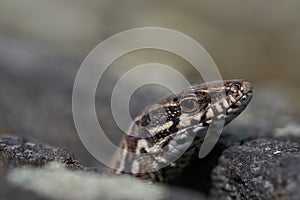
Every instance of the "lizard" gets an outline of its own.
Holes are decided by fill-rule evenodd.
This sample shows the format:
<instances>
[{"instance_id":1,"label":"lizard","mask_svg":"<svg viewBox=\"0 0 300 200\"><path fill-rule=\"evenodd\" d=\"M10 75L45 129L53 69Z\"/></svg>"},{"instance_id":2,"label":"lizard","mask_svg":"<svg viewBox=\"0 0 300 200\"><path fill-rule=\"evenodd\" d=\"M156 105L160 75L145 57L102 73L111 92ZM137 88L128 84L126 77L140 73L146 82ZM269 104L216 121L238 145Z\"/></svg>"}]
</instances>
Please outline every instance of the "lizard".
<instances>
[{"instance_id":1,"label":"lizard","mask_svg":"<svg viewBox=\"0 0 300 200\"><path fill-rule=\"evenodd\" d=\"M113 173L117 174L129 174L148 182L167 182L183 170L186 166L190 164L191 158L196 155L204 141L205 135L210 125L216 120L224 119L224 125L226 125L239 115L246 107L252 98L253 94L252 87L249 82L239 79L232 80L205 82L195 84L175 94L167 96L147 107L135 118L129 127L127 135L121 141L119 146L123 152L115 154L112 161L114 165ZM176 156L180 158L170 161L161 155L170 156ZM162 168L155 169L159 166L165 166ZM183 153L178 152L183 148ZM187 149L186 144L187 142L189 146Z\"/></svg>"}]
</instances>

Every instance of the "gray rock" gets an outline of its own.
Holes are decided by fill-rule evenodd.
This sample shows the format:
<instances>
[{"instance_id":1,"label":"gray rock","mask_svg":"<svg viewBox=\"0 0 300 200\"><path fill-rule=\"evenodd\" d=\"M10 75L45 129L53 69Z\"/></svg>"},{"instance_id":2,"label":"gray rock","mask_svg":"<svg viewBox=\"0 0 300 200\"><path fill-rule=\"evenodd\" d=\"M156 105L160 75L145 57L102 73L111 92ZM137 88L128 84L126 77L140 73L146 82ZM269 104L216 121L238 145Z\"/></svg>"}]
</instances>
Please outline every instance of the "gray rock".
<instances>
[{"instance_id":1,"label":"gray rock","mask_svg":"<svg viewBox=\"0 0 300 200\"><path fill-rule=\"evenodd\" d=\"M6 166L15 166L13 167L26 165L37 166L42 166L50 162L55 161L63 163L69 168L74 169L82 169L83 167L78 161L74 159L74 156L70 153L63 149L40 143L29 139L24 137L8 136L0 136L0 169Z\"/></svg>"},{"instance_id":2,"label":"gray rock","mask_svg":"<svg viewBox=\"0 0 300 200\"><path fill-rule=\"evenodd\" d=\"M42 200L47 198L42 197L31 191L23 190L10 184L6 180L7 173L10 168L21 167L25 165L30 166L40 167L52 161L56 161L62 163L69 168L74 169L81 169L82 167L79 162L74 159L74 156L65 150L55 147L37 142L33 140L24 137L8 136L0 136L0 199L16 199L14 200L23 199Z\"/></svg>"},{"instance_id":3,"label":"gray rock","mask_svg":"<svg viewBox=\"0 0 300 200\"><path fill-rule=\"evenodd\" d=\"M268 138L270 139L257 139L245 142L244 144L238 145L234 145L225 150L219 160L218 166L214 168L212 175L213 188L211 191L211 197L218 199L299 199L300 193L298 188L300 187L300 176L299 172L300 166L300 147L298 143L294 143L290 141L285 141Z\"/></svg>"}]
</instances>

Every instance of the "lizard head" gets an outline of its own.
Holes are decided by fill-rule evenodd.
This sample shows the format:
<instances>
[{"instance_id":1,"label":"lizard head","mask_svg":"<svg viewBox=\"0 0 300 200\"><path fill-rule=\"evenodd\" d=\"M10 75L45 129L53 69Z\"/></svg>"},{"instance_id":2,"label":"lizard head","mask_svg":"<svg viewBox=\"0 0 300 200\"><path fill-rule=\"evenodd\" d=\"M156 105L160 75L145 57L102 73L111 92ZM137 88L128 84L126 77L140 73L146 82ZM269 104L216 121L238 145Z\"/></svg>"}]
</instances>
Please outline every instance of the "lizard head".
<instances>
[{"instance_id":1,"label":"lizard head","mask_svg":"<svg viewBox=\"0 0 300 200\"><path fill-rule=\"evenodd\" d=\"M245 109L252 97L252 87L249 82L242 80L229 80L225 81L217 81L206 83L199 83L183 90L175 95L171 95L162 99L157 103L147 107L141 115L135 119L135 125L146 128L147 135L154 136L158 141L168 135L188 128L207 127L213 120L225 118L225 124L227 124L240 114Z\"/></svg>"},{"instance_id":2,"label":"lizard head","mask_svg":"<svg viewBox=\"0 0 300 200\"><path fill-rule=\"evenodd\" d=\"M253 93L251 84L249 82L242 80L228 80L221 82L219 81L211 82L207 84L197 84L192 87L191 90L186 90L186 93L182 93L180 96L182 97L180 101L182 121L185 119L185 124L190 125L194 125L199 124L202 126L208 126L212 120L217 119L225 118L225 123L227 124L240 114L246 107L252 98Z\"/></svg>"}]
</instances>

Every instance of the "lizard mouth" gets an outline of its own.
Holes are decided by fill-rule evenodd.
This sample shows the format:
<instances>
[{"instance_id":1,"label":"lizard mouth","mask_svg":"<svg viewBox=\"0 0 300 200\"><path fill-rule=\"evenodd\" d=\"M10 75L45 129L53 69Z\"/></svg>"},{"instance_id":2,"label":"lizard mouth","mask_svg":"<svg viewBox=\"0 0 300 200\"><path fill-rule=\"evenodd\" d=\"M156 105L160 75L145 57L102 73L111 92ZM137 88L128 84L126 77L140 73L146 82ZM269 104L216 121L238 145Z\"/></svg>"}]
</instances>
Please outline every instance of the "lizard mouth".
<instances>
[{"instance_id":1,"label":"lizard mouth","mask_svg":"<svg viewBox=\"0 0 300 200\"><path fill-rule=\"evenodd\" d=\"M253 93L254 92L250 91L244 95L239 99L244 106L247 106L251 99L252 99Z\"/></svg>"},{"instance_id":2,"label":"lizard mouth","mask_svg":"<svg viewBox=\"0 0 300 200\"><path fill-rule=\"evenodd\" d=\"M247 106L251 100L253 96L253 92L251 91L250 91L246 93L241 97L233 104L226 110L226 123L230 122L233 118L237 117Z\"/></svg>"},{"instance_id":3,"label":"lizard mouth","mask_svg":"<svg viewBox=\"0 0 300 200\"><path fill-rule=\"evenodd\" d=\"M253 96L253 92L251 91L249 91L242 96L233 104L226 110L225 119L225 125L227 124L239 115L247 106L251 100ZM196 133L197 133L198 138L200 135L202 138L204 133L205 135L208 128L208 126L202 126L202 127L198 124L196 125L191 126L185 130L191 130ZM209 122L208 125L210 124Z\"/></svg>"}]
</instances>

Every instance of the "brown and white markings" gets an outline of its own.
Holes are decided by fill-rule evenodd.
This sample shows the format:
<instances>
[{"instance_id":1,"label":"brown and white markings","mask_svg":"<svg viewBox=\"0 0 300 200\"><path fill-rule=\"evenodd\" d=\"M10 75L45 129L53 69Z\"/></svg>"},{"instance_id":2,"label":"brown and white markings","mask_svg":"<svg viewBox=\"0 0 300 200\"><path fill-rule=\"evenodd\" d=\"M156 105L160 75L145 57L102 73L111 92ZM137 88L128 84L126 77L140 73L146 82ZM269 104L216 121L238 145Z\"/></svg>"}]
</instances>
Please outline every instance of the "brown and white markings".
<instances>
[{"instance_id":1,"label":"brown and white markings","mask_svg":"<svg viewBox=\"0 0 300 200\"><path fill-rule=\"evenodd\" d=\"M120 146L123 152L114 156L113 161L115 166L114 173L118 174L127 173L144 180L156 182L166 182L182 169L189 164L191 157L196 155L203 141L206 131L213 120L225 119L225 125L227 124L241 113L249 103L252 97L252 88L249 82L241 80L227 80L196 84L182 91L177 94L168 96L148 107L138 116L130 126L128 130L128 134L123 139ZM169 163L168 157L179 156L179 158ZM166 167L156 171L150 170L162 165ZM181 153L179 152L183 149L188 149ZM133 155L143 155L143 157L135 156Z\"/></svg>"}]
</instances>

